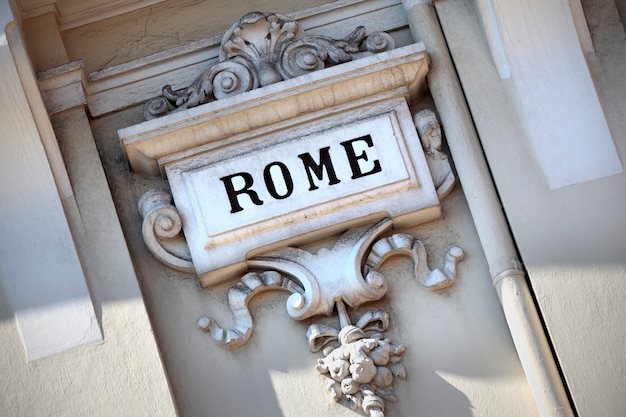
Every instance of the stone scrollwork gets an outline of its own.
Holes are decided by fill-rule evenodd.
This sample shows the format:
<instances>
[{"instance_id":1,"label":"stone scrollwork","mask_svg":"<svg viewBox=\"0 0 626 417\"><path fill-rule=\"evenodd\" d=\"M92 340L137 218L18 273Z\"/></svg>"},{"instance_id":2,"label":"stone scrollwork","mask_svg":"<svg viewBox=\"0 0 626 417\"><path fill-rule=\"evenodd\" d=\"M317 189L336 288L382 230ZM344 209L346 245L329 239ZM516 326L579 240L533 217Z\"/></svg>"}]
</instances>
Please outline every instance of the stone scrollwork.
<instances>
[{"instance_id":1,"label":"stone scrollwork","mask_svg":"<svg viewBox=\"0 0 626 417\"><path fill-rule=\"evenodd\" d=\"M169 84L163 87L161 96L149 100L144 107L144 117L149 120L172 112L194 107L207 102L232 96L257 88L262 87L348 61L363 55L394 49L394 41L387 33L375 32L367 36L363 27L358 27L343 39L339 40L320 35L306 35L297 22L286 16L275 13L252 12L239 19L223 36L219 56L219 62L209 68L199 76L187 87L175 91Z\"/></svg>"},{"instance_id":2,"label":"stone scrollwork","mask_svg":"<svg viewBox=\"0 0 626 417\"><path fill-rule=\"evenodd\" d=\"M233 330L224 330L211 318L203 317L198 320L198 328L211 334L222 346L230 348L242 346L250 338L254 324L247 306L251 298L263 290L272 289L281 289L292 293L287 300L287 312L294 320L301 320L318 315L330 315L335 308L336 300L340 299L352 307L357 307L366 302L380 299L387 292L387 283L381 275L371 274L368 279L361 274L361 260L378 235L392 228L392 222L388 219L371 226L352 229L347 232L337 241L332 250L322 249L314 254L304 250L290 247L272 252L264 256L250 259L247 264L252 268L276 272L263 274L253 273L246 274L229 292L228 301L237 321Z\"/></svg>"},{"instance_id":3,"label":"stone scrollwork","mask_svg":"<svg viewBox=\"0 0 626 417\"><path fill-rule=\"evenodd\" d=\"M138 208L143 218L142 233L145 244L153 255L162 263L176 270L189 273L195 272L186 242L182 233L182 222L177 209L171 204L172 196L163 190L152 189L144 194L138 202Z\"/></svg>"},{"instance_id":4,"label":"stone scrollwork","mask_svg":"<svg viewBox=\"0 0 626 417\"><path fill-rule=\"evenodd\" d=\"M248 307L249 302L253 296L261 292L274 289L286 291L292 294L286 303L296 309L302 304L304 289L296 282L276 271L267 271L262 273L252 272L245 275L237 284L230 288L228 295L229 306L237 320L234 329L222 329L213 318L201 317L197 322L198 329L208 333L223 346L230 349L236 348L245 344L251 336L254 326L251 313Z\"/></svg>"},{"instance_id":5,"label":"stone scrollwork","mask_svg":"<svg viewBox=\"0 0 626 417\"><path fill-rule=\"evenodd\" d=\"M423 286L430 289L437 290L444 289L453 284L456 279L456 266L464 257L464 253L462 249L456 246L449 249L446 255L443 269L438 269L430 270L427 263L427 256L425 248L422 242L410 235L404 234L394 234L392 236L378 240L371 250L365 262L364 270L369 277L372 274L378 274L377 269L385 260L394 255L406 255L412 258L414 265L414 276L417 282Z\"/></svg>"},{"instance_id":6,"label":"stone scrollwork","mask_svg":"<svg viewBox=\"0 0 626 417\"><path fill-rule=\"evenodd\" d=\"M307 337L312 352L323 351L324 357L318 360L317 371L331 379L326 387L332 399L338 402L344 399L353 410L360 408L369 417L384 417L385 401L396 401L393 391L394 380L407 378L405 368L400 362L405 350L404 346L394 344L382 334L389 328L389 315L382 310L367 311L355 324L351 323L346 306L355 308L381 298L386 294L388 286L386 279L378 270L387 259L395 255L411 256L415 265L414 276L421 285L430 290L439 290L449 287L456 279L457 265L464 257L463 249L455 246L447 252L443 269L431 270L428 266L425 247L421 241L407 234L397 234L381 237L392 229L391 219L385 219L375 224L352 229L343 234L331 250L323 248L315 253L295 248L285 248L248 261L249 267L266 271L248 273L229 291L228 300L236 320L234 329L222 329L213 318L201 317L197 323L199 329L208 333L226 349L242 347L252 335L254 324L248 305L252 297L265 290L278 289L291 293L287 301L287 312L293 319L300 320L320 315L327 316L337 311L340 329L319 323L309 326Z\"/></svg>"}]
</instances>

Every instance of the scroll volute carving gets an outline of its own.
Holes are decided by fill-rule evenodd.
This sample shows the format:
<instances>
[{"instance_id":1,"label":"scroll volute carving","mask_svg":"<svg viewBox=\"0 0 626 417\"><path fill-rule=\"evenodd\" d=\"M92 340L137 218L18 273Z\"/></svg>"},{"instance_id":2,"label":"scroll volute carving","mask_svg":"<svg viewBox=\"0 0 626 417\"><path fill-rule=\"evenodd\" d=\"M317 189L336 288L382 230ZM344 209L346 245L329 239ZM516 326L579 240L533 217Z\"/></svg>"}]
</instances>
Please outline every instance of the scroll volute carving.
<instances>
[{"instance_id":1,"label":"scroll volute carving","mask_svg":"<svg viewBox=\"0 0 626 417\"><path fill-rule=\"evenodd\" d=\"M389 286L381 270L383 263L392 256L403 255L413 259L413 279L423 288L434 291L446 289L456 281L458 264L466 256L461 248L454 246L447 251L442 268L429 269L425 244L410 234L391 233L394 226L393 213L388 213L389 218L349 229L330 248L312 252L297 247L285 247L240 260L250 269L228 292L228 303L236 320L233 328L224 328L213 318L205 316L198 318L197 327L227 349L239 349L248 342L254 330L254 322L249 305L254 296L268 290L280 290L290 293L286 305L288 315L298 321L337 313L338 326L316 323L310 326L306 335L311 351L324 355L317 362L316 370L327 379L326 389L332 400L340 402L371 417L384 417L386 403L395 401L394 384L407 376L402 361L405 350L404 345L394 343L385 335L390 325L389 313L379 310L367 311L353 323L348 312L384 297ZM295 20L281 14L254 12L242 17L224 34L220 48L219 61L197 77L191 85L175 90L169 85L163 86L162 95L145 103L144 116L149 119L190 108L215 100L220 100L349 61L362 56L393 49L393 39L388 35L377 31L367 36L364 27L358 27L342 39L306 34ZM168 176L181 211L174 207L170 194L152 189L140 200L139 209L144 219L143 233L147 248L163 263L179 271L194 272L194 266L181 229L181 218L193 219L186 188L174 177L181 174L170 166ZM402 148L412 152L428 165L430 176L423 163L412 171L414 176L424 180L415 182L428 192L418 195L425 200L413 210L440 208L438 202L451 192L455 179L449 159L442 150L441 128L433 111L425 110L415 115L413 121L425 153L402 142ZM384 102L395 109L388 137L415 138L405 97L386 97ZM427 70L426 52L412 50L410 57L415 72L425 77ZM399 72L397 60L388 59L386 69ZM365 217L371 222L378 210L367 212ZM409 92L411 79L398 85ZM379 104L373 111L391 114ZM195 259L196 267L207 260L202 256ZM371 91L366 91L358 99L371 98ZM184 165L182 169L190 173L194 165ZM378 99L388 91L376 91ZM209 166L215 162L210 159L202 163ZM188 236L196 237L194 226ZM240 250L241 243L239 239L235 243ZM359 101L359 117L363 104ZM303 84L311 81L302 77Z\"/></svg>"},{"instance_id":2,"label":"scroll volute carving","mask_svg":"<svg viewBox=\"0 0 626 417\"><path fill-rule=\"evenodd\" d=\"M153 189L145 193L138 202L138 209L143 218L142 227L142 233L145 244L152 254L163 264L173 269L188 273L195 272L186 241L182 232L182 222L179 212L172 204L172 196L163 190Z\"/></svg>"}]
</instances>

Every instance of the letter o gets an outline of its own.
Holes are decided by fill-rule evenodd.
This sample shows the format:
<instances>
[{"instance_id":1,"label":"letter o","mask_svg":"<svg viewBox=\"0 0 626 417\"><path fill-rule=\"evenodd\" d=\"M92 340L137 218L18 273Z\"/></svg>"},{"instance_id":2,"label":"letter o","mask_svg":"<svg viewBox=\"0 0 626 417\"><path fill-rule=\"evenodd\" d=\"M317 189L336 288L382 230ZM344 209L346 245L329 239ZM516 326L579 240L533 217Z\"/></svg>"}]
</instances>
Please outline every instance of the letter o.
<instances>
[{"instance_id":1,"label":"letter o","mask_svg":"<svg viewBox=\"0 0 626 417\"><path fill-rule=\"evenodd\" d=\"M276 199L284 199L289 197L293 191L293 180L289 171L286 165L278 161L268 164L264 169L263 175L266 187L270 195ZM275 175L272 173L276 171L273 167L277 167L280 171L281 178L284 185L284 191L281 195L277 189L274 179Z\"/></svg>"}]
</instances>

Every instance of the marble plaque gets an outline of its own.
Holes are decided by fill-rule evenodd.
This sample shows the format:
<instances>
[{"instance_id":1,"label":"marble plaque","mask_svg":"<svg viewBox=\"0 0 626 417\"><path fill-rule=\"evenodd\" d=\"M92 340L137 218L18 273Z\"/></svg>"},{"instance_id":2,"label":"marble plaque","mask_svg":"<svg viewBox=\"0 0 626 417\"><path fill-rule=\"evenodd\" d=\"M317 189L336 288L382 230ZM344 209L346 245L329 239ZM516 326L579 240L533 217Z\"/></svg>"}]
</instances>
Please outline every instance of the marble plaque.
<instances>
[{"instance_id":1,"label":"marble plaque","mask_svg":"<svg viewBox=\"0 0 626 417\"><path fill-rule=\"evenodd\" d=\"M390 217L399 221L408 216L416 223L439 217L439 201L405 100L396 99L364 109L359 108L317 121L304 127L262 135L167 164L165 169L176 205L180 213L195 268L199 275L245 261L246 254L275 247L277 242L294 241L304 243L323 234L339 232L349 225L375 218ZM313 133L310 126L319 126Z\"/></svg>"}]
</instances>

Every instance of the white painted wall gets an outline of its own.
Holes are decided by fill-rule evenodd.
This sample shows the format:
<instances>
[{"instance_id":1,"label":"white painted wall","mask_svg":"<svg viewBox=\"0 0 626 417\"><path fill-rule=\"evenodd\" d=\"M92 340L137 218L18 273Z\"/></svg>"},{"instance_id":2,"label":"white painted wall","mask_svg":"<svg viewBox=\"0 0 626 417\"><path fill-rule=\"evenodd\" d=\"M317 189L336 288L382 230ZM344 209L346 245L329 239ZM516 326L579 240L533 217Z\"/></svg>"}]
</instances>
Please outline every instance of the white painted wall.
<instances>
[{"instance_id":1,"label":"white painted wall","mask_svg":"<svg viewBox=\"0 0 626 417\"><path fill-rule=\"evenodd\" d=\"M623 169L596 92L577 34L571 9L568 2L558 0L540 1L494 1L504 46L512 71L511 75L527 135L534 145L535 159L539 162L550 190L621 173ZM589 140L593 136L593 146L591 150Z\"/></svg>"},{"instance_id":2,"label":"white painted wall","mask_svg":"<svg viewBox=\"0 0 626 417\"><path fill-rule=\"evenodd\" d=\"M0 234L3 238L0 264L12 302L26 354L29 360L39 359L75 346L100 340L101 336L81 265L54 176L48 160L32 110L36 110L36 102L30 107L18 71L26 78L30 69L26 60L15 60L7 42L7 34L15 50L21 47L17 27L12 22L2 35L4 42L0 42L0 70L3 80L1 97L3 109L0 122L3 145L0 164L0 212ZM39 115L46 118L45 108L39 102Z\"/></svg>"}]
</instances>

